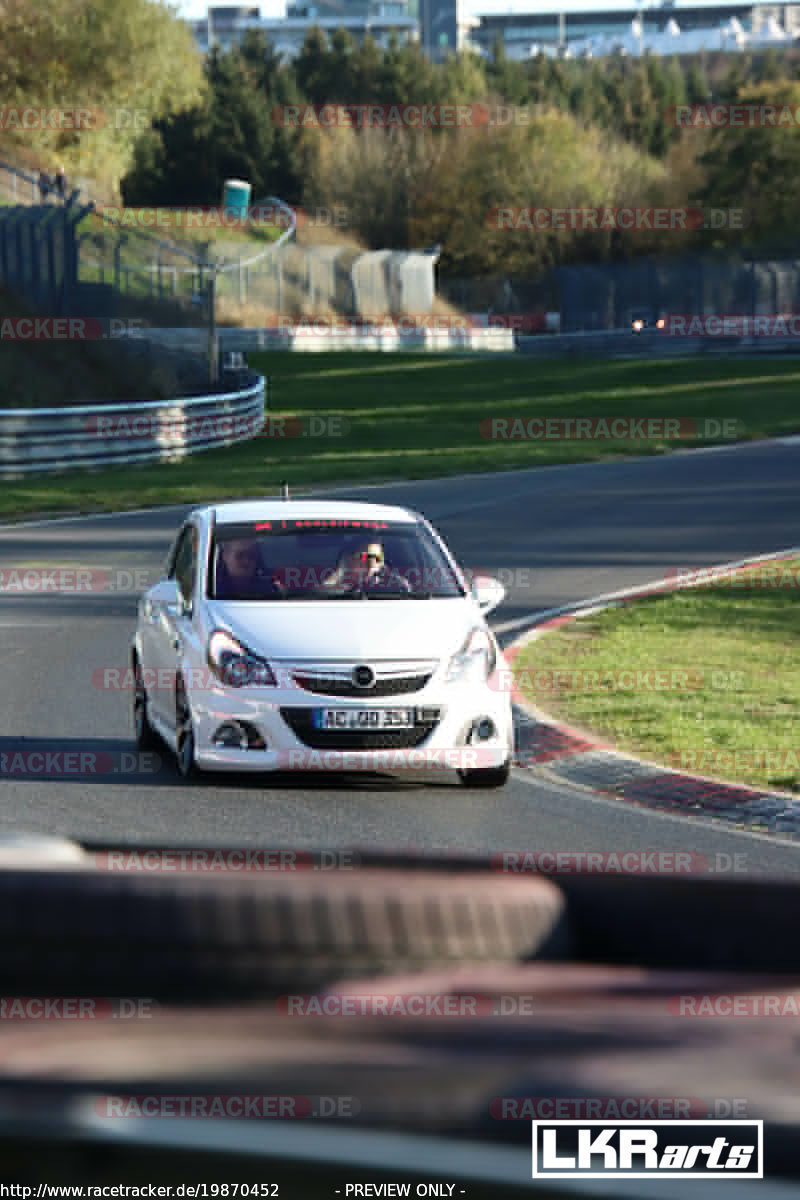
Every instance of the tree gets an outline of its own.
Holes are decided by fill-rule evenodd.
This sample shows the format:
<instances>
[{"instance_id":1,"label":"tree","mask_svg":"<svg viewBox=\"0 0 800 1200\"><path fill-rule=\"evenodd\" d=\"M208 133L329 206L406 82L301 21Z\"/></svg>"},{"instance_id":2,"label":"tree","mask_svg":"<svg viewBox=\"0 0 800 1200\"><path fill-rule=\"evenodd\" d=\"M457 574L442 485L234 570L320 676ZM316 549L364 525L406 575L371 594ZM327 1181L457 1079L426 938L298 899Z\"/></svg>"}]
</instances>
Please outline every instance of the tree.
<instances>
[{"instance_id":1,"label":"tree","mask_svg":"<svg viewBox=\"0 0 800 1200\"><path fill-rule=\"evenodd\" d=\"M746 217L749 238L754 240L796 233L795 193L800 175L800 132L793 122L772 127L723 127L708 131L705 141L706 148L700 159L706 173L706 182L700 199L706 206L743 211ZM786 106L793 114L800 102L800 83L785 83L750 86L737 92L739 102L750 105Z\"/></svg>"},{"instance_id":2,"label":"tree","mask_svg":"<svg viewBox=\"0 0 800 1200\"><path fill-rule=\"evenodd\" d=\"M487 84L490 90L498 94L507 105L523 105L527 98L528 90L523 63L508 60L503 39L498 36L493 45L492 56L486 67Z\"/></svg>"},{"instance_id":3,"label":"tree","mask_svg":"<svg viewBox=\"0 0 800 1200\"><path fill-rule=\"evenodd\" d=\"M381 69L383 53L371 35L366 34L361 44L357 46L353 52L351 62L351 71L354 97L362 104L379 103L382 99L381 90L382 86Z\"/></svg>"},{"instance_id":4,"label":"tree","mask_svg":"<svg viewBox=\"0 0 800 1200\"><path fill-rule=\"evenodd\" d=\"M706 75L703 62L699 57L694 57L689 68L686 82L687 98L687 103L693 106L707 103L711 98L711 90Z\"/></svg>"},{"instance_id":5,"label":"tree","mask_svg":"<svg viewBox=\"0 0 800 1200\"><path fill-rule=\"evenodd\" d=\"M299 90L311 104L320 105L331 103L353 103L355 99L352 66L353 40L343 29L337 30L331 37L329 41L317 26L307 31L302 47L294 62L294 71Z\"/></svg>"},{"instance_id":6,"label":"tree","mask_svg":"<svg viewBox=\"0 0 800 1200\"><path fill-rule=\"evenodd\" d=\"M82 107L96 112L88 128L24 130L25 143L47 157L60 156L79 173L95 175L115 187L133 158L134 144L153 120L187 108L199 100L203 92L202 62L187 24L177 18L174 11L155 0L129 0L123 5L113 0L5 0L0 7L0 43L4 48L0 69L0 91L18 104L34 104L37 108Z\"/></svg>"},{"instance_id":7,"label":"tree","mask_svg":"<svg viewBox=\"0 0 800 1200\"><path fill-rule=\"evenodd\" d=\"M769 47L766 52L761 63L758 75L758 82L776 82L786 78L781 63L774 47Z\"/></svg>"},{"instance_id":8,"label":"tree","mask_svg":"<svg viewBox=\"0 0 800 1200\"><path fill-rule=\"evenodd\" d=\"M150 137L138 150L134 168L124 182L126 204L213 205L221 203L223 181L229 177L243 178L251 183L254 201L277 193L284 199L293 199L299 192L293 155L294 141L300 131L279 128L274 121L272 101L265 93L253 86L252 67L236 50L224 53L212 50L206 66L209 88L205 102L190 111L156 122L157 143Z\"/></svg>"}]
</instances>

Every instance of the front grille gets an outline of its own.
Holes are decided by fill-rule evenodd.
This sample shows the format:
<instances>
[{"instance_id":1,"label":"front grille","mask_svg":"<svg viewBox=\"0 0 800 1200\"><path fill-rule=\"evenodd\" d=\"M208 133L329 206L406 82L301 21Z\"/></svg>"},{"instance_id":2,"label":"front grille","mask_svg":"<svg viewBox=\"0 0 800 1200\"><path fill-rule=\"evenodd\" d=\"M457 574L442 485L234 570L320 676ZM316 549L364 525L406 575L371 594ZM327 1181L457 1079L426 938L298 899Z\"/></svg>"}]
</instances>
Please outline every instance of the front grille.
<instances>
[{"instance_id":1,"label":"front grille","mask_svg":"<svg viewBox=\"0 0 800 1200\"><path fill-rule=\"evenodd\" d=\"M281 708L281 716L298 739L312 749L351 750L407 749L419 746L428 738L438 725L439 719L420 721L410 729L364 730L319 730L313 728L312 709Z\"/></svg>"},{"instance_id":2,"label":"front grille","mask_svg":"<svg viewBox=\"0 0 800 1200\"><path fill-rule=\"evenodd\" d=\"M336 678L302 674L293 674L293 681L301 688L312 693L333 696L360 696L367 700L373 698L412 693L421 690L429 681L432 673L419 675L378 678L373 686L367 689L357 687L350 678L340 677Z\"/></svg>"}]
</instances>

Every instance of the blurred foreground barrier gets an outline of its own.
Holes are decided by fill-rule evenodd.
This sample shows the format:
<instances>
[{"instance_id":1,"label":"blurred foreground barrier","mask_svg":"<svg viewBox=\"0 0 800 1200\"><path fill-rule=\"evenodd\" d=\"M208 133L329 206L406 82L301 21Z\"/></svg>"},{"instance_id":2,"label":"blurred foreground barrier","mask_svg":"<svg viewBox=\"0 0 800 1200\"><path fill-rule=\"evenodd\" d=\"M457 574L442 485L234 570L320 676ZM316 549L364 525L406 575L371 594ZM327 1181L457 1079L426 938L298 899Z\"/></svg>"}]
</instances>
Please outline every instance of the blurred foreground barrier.
<instances>
[{"instance_id":1,"label":"blurred foreground barrier","mask_svg":"<svg viewBox=\"0 0 800 1200\"><path fill-rule=\"evenodd\" d=\"M13 478L80 467L100 467L156 461L176 461L196 451L230 445L256 436L265 424L265 378L247 372L240 390L189 398L61 408L0 410L0 478Z\"/></svg>"}]
</instances>

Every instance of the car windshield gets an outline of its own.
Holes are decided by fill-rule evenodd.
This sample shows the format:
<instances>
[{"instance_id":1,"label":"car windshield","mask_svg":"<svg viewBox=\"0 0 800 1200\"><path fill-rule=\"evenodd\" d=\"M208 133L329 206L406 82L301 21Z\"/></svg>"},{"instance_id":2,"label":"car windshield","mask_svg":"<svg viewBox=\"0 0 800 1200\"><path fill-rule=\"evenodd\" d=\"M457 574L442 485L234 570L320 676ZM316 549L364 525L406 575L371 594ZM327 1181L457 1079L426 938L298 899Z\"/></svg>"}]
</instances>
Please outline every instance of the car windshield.
<instances>
[{"instance_id":1,"label":"car windshield","mask_svg":"<svg viewBox=\"0 0 800 1200\"><path fill-rule=\"evenodd\" d=\"M216 527L210 551L207 594L211 599L239 601L331 600L352 598L373 599L426 599L464 596L465 591L447 557L423 524L379 521L290 519L221 525Z\"/></svg>"}]
</instances>

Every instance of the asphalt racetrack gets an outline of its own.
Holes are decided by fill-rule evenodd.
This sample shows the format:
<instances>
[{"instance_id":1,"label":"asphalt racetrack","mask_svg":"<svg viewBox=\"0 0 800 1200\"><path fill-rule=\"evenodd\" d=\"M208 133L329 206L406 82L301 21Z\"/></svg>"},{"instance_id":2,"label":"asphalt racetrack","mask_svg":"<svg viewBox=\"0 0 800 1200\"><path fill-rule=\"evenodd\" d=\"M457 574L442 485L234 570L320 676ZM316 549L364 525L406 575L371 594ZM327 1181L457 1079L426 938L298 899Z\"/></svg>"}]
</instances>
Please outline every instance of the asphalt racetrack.
<instances>
[{"instance_id":1,"label":"asphalt racetrack","mask_svg":"<svg viewBox=\"0 0 800 1200\"><path fill-rule=\"evenodd\" d=\"M609 852L690 850L710 856L739 854L739 869L774 877L800 876L800 846L783 840L730 831L705 818L691 819L653 812L555 784L542 769L516 769L508 786L498 793L467 790L455 777L400 779L363 775L274 777L208 775L184 786L167 751L146 770L134 770L130 691L102 685L106 668L126 668L138 592L156 580L185 508L38 523L0 528L0 663L0 756L18 751L85 752L111 767L102 771L0 777L0 829L56 833L99 844L390 850L488 852L507 850ZM420 509L437 525L464 566L500 575L510 592L491 620L505 642L538 611L657 579L670 570L704 566L799 545L797 518L800 485L800 438L669 456L338 491L337 496L403 504ZM93 569L91 590L55 592L43 581L41 593L7 590L13 571L76 567Z\"/></svg>"}]
</instances>

